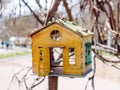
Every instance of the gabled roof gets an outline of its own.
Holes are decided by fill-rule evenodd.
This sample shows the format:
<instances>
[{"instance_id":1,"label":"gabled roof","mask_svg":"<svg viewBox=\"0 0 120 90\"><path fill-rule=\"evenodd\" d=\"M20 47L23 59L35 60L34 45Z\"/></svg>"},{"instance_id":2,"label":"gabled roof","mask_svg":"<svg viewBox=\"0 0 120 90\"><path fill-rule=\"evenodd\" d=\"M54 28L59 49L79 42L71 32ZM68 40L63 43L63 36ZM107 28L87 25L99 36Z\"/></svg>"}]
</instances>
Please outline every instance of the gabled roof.
<instances>
[{"instance_id":1,"label":"gabled roof","mask_svg":"<svg viewBox=\"0 0 120 90\"><path fill-rule=\"evenodd\" d=\"M56 23L57 24L68 29L81 36L86 36L95 34L90 31L84 28L80 28L82 27L76 25L75 23L68 21L64 21L59 19L59 20L56 21L51 23L48 25L44 27L39 30L33 32L28 36L32 36L44 29Z\"/></svg>"}]
</instances>

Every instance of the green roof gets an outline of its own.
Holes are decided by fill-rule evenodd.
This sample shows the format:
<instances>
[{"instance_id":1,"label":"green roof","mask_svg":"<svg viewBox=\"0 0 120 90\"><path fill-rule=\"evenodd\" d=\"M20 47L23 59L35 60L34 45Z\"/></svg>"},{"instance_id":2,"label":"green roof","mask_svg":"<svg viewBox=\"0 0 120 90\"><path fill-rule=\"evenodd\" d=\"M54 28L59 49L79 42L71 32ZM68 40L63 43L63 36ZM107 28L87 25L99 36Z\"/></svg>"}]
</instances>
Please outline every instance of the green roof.
<instances>
[{"instance_id":1,"label":"green roof","mask_svg":"<svg viewBox=\"0 0 120 90\"><path fill-rule=\"evenodd\" d=\"M86 36L95 34L93 33L87 29L83 28L81 28L81 27L76 25L75 23L68 21L64 21L60 19L59 19L55 22L53 22L49 24L48 25L43 27L39 30L36 30L29 35L30 36L31 36L44 29L45 28L46 28L51 25L55 23L60 24L58 25L64 26L64 27L69 29L77 34L81 36Z\"/></svg>"},{"instance_id":2,"label":"green roof","mask_svg":"<svg viewBox=\"0 0 120 90\"><path fill-rule=\"evenodd\" d=\"M56 21L56 22L61 24L75 32L81 35L82 36L84 36L93 35L94 33L90 31L89 30L76 25L75 23L68 21L64 21L59 19L59 20Z\"/></svg>"}]
</instances>

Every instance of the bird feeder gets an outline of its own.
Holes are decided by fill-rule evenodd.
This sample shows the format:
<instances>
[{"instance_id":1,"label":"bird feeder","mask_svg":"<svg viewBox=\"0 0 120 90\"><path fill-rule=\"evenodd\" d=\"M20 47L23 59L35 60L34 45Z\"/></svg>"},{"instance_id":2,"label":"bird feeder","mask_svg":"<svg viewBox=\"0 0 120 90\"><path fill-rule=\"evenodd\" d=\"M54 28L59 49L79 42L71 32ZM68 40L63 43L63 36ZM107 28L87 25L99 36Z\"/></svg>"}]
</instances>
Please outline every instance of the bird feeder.
<instances>
[{"instance_id":1,"label":"bird feeder","mask_svg":"<svg viewBox=\"0 0 120 90\"><path fill-rule=\"evenodd\" d=\"M38 73L38 76L83 76L89 72L91 71L92 56L91 55L91 41L93 34L93 33L86 29L84 29L78 26L71 22L67 21L58 20L58 21L51 23L50 24L31 34L28 36L31 36L32 40L32 63L33 69L32 67L33 73Z\"/></svg>"}]
</instances>

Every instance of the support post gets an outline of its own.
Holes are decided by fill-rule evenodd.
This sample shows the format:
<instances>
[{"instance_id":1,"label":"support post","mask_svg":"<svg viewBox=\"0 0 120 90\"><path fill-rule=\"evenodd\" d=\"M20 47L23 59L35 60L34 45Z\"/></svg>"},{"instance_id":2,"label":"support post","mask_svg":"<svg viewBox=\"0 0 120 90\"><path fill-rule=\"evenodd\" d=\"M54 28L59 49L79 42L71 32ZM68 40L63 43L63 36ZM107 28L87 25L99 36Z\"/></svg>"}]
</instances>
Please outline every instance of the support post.
<instances>
[{"instance_id":1,"label":"support post","mask_svg":"<svg viewBox=\"0 0 120 90\"><path fill-rule=\"evenodd\" d=\"M57 90L58 86L58 77L56 76L49 76L48 79L48 87L49 89L47 90Z\"/></svg>"}]
</instances>

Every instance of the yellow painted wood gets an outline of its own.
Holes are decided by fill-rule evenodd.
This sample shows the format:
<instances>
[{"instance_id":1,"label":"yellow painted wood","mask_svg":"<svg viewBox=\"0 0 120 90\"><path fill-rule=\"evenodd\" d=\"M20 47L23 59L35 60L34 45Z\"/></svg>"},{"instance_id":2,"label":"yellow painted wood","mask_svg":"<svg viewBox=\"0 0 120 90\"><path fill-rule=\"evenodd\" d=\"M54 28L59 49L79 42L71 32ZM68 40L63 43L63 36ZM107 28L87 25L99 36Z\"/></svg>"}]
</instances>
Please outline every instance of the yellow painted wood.
<instances>
[{"instance_id":1,"label":"yellow painted wood","mask_svg":"<svg viewBox=\"0 0 120 90\"><path fill-rule=\"evenodd\" d=\"M69 60L68 53L68 48L65 48L63 54L64 58L63 56L64 61L63 64L64 62L64 67L63 74L67 74L80 75L82 74L82 70L81 66L82 68L82 63L81 52L82 50L80 46L79 47L75 47L76 51L75 49L75 64L71 65L70 66L69 62L68 58Z\"/></svg>"},{"instance_id":2,"label":"yellow painted wood","mask_svg":"<svg viewBox=\"0 0 120 90\"><path fill-rule=\"evenodd\" d=\"M74 33L70 30L68 28L62 27L63 26L56 24L54 24L50 26L46 28L45 28L39 32L38 32L32 36L32 61L33 71L34 73L38 73L38 76L45 76L49 75L50 71L50 54L49 47L63 47L63 74L78 75L80 75L86 71L92 66L88 65L90 66L85 66L85 48L84 44L89 41L91 41L91 37L90 35L85 37L83 37ZM69 64L68 49L69 48L71 47L74 47L75 49L75 64ZM50 36L50 35L53 30L58 30L60 33L61 37L59 41L52 40ZM40 50L42 50L42 55L43 61L40 61L41 56L40 55Z\"/></svg>"},{"instance_id":3,"label":"yellow painted wood","mask_svg":"<svg viewBox=\"0 0 120 90\"><path fill-rule=\"evenodd\" d=\"M44 60L38 60L38 76L45 76L49 74L50 72L50 62L49 57L50 59L49 52L49 48L46 48L42 47L38 49L40 50L39 51L43 51L42 52L42 55L40 55L40 52L39 53L39 58L42 58Z\"/></svg>"}]
</instances>

